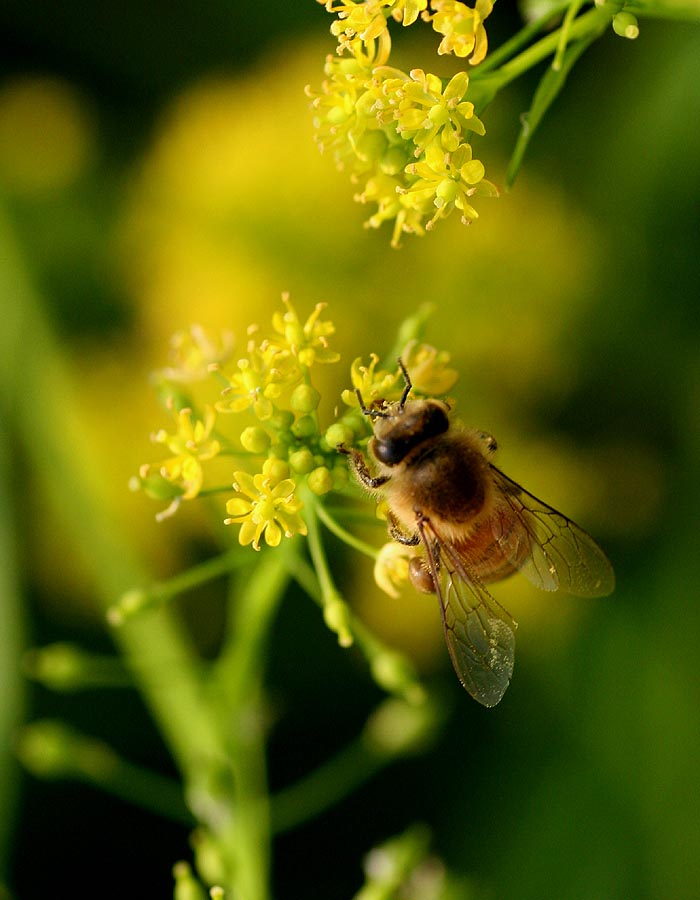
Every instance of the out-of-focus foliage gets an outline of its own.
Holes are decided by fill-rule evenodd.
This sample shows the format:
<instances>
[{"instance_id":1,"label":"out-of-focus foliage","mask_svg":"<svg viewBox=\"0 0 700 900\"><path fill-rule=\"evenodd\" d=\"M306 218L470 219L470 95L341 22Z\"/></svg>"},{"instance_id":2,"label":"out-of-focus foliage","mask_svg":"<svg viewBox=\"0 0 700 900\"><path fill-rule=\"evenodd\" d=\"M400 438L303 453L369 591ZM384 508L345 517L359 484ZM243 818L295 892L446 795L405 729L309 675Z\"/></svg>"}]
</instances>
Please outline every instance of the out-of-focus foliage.
<instances>
[{"instance_id":1,"label":"out-of-focus foliage","mask_svg":"<svg viewBox=\"0 0 700 900\"><path fill-rule=\"evenodd\" d=\"M689 26L647 23L636 43L605 38L579 63L533 143L518 183L467 230L454 220L399 252L361 228L362 214L347 195L345 180L315 148L304 84L317 82L331 41L322 9L310 9L307 29L288 32L291 5L275 1L245 11L200 9L167 15L168 48L135 7L109 22L110 41L84 39L92 17L69 16L64 30L12 3L1 14L16 42L0 82L0 176L8 231L60 339L78 394L84 442L65 446L101 490L105 527L129 536L160 577L209 555L219 538L203 508L158 525L149 502L126 488L148 448L148 434L165 425L148 385L149 372L166 364L169 336L192 323L229 330L243 343L249 321L266 322L286 289L301 310L328 301L345 365L323 373L321 414L331 418L355 357L390 350L397 323L427 300L435 305L427 338L450 353L459 371L456 414L498 437L500 462L512 476L589 528L610 553L619 579L615 597L597 602L538 594L517 578L500 586L496 595L520 620L518 662L509 695L494 712L478 710L452 681L435 602L405 590L397 601L381 594L372 580L372 564L338 551L336 575L360 617L454 695L445 735L429 755L404 760L318 820L276 841L276 896L344 898L361 889L361 856L419 819L433 829L432 847L469 886L468 897L692 898L700 881L695 795L699 787L695 756L700 737L696 652L700 575L694 543L698 504L699 321L697 312L700 139L687 118L700 99L700 35ZM104 896L169 896L171 863L188 854L186 829L82 787L24 779L17 804L2 803L8 881L18 897L45 895L71 884L72 896L87 896L97 882ZM334 646L309 599L291 592L280 611L268 659L271 703L270 781L278 790L339 749L378 698L359 658ZM43 483L31 475L31 452L2 427L22 548L18 556L28 600L10 611L14 638L0 643L7 671L17 672L23 622L34 644L66 639L106 652L103 610L94 599L95 561L70 539ZM53 694L38 686L29 691L30 718L65 717L144 765L170 772L173 768L137 696L124 693ZM502 185L519 114L530 101L515 90L491 109L489 176ZM213 653L221 637L221 595L214 589L187 598L181 610L205 653ZM22 357L42 350L30 337L5 355L1 416L10 424L23 400ZM0 286L7 298L17 290L18 279L4 250ZM385 539L381 523L361 533L378 546ZM192 21L198 38L177 66ZM148 48L168 56L160 73ZM51 396L41 411L50 424Z\"/></svg>"}]
</instances>

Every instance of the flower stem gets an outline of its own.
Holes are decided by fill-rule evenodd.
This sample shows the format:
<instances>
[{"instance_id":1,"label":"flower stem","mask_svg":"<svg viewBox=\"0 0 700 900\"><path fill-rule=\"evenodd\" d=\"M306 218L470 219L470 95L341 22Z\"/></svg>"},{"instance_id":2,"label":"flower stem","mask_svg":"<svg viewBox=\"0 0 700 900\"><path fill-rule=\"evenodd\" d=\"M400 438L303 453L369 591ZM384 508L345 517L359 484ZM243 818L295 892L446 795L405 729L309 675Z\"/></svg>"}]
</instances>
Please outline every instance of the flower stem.
<instances>
[{"instance_id":1,"label":"flower stem","mask_svg":"<svg viewBox=\"0 0 700 900\"><path fill-rule=\"evenodd\" d=\"M496 89L502 88L550 56L556 54L560 44L563 26L537 42L503 65L489 77L496 83ZM588 11L567 25L567 41L571 43L582 38L599 34L604 31L622 4L618 3L608 3ZM472 77L476 80L478 76L476 71Z\"/></svg>"},{"instance_id":2,"label":"flower stem","mask_svg":"<svg viewBox=\"0 0 700 900\"><path fill-rule=\"evenodd\" d=\"M265 719L263 683L267 641L272 621L290 578L288 560L296 551L295 542L286 541L282 546L264 551L244 587L233 580L229 598L230 622L226 641L213 673L213 697L221 719L227 726L224 736L231 767L231 785L234 807L233 815L222 817L221 824L213 823L212 832L220 846L223 857L231 862L230 882L245 900L266 900L269 896L270 840L270 819L265 762Z\"/></svg>"},{"instance_id":3,"label":"flower stem","mask_svg":"<svg viewBox=\"0 0 700 900\"><path fill-rule=\"evenodd\" d=\"M340 646L349 646L354 642L350 624L350 610L334 582L322 540L318 512L320 504L316 497L309 491L305 491L304 504L305 519L308 530L308 546L320 590L320 598L326 623L337 635Z\"/></svg>"},{"instance_id":4,"label":"flower stem","mask_svg":"<svg viewBox=\"0 0 700 900\"><path fill-rule=\"evenodd\" d=\"M341 526L329 512L323 504L319 502L316 506L318 517L331 532L342 541L352 548L372 559L376 560L379 552L376 548L358 538Z\"/></svg>"},{"instance_id":5,"label":"flower stem","mask_svg":"<svg viewBox=\"0 0 700 900\"><path fill-rule=\"evenodd\" d=\"M127 521L116 528L117 515L111 503L100 463L89 454L90 436L78 413L79 406L59 345L47 324L40 298L34 288L4 209L0 206L0 293L4 298L3 327L0 331L0 394L28 459L45 505L62 525L62 541L80 558L90 562L91 587L97 603L106 611L129 586L149 581L132 541ZM223 753L217 725L203 700L196 653L176 620L163 607L134 618L113 634L186 781L194 777L198 770Z\"/></svg>"},{"instance_id":6,"label":"flower stem","mask_svg":"<svg viewBox=\"0 0 700 900\"><path fill-rule=\"evenodd\" d=\"M391 761L390 757L375 751L361 735L329 760L293 784L274 795L272 799L272 823L275 834L287 831L314 818L334 806L377 773Z\"/></svg>"},{"instance_id":7,"label":"flower stem","mask_svg":"<svg viewBox=\"0 0 700 900\"><path fill-rule=\"evenodd\" d=\"M542 17L524 26L506 42L488 54L485 60L476 67L470 75L470 79L477 81L484 75L496 69L517 53L523 47L527 46L533 37L546 28L547 25L570 5L570 0L565 0L557 6L551 9Z\"/></svg>"}]
</instances>

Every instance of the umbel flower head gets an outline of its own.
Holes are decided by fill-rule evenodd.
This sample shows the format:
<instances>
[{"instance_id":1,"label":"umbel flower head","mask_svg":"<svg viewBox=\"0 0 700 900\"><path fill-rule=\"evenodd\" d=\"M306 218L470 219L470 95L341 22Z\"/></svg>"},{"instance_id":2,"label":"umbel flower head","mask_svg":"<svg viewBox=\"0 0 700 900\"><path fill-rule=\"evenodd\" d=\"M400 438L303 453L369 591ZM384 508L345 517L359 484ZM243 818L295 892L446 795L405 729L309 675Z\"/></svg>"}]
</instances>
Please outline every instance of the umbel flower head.
<instances>
[{"instance_id":1,"label":"umbel flower head","mask_svg":"<svg viewBox=\"0 0 700 900\"><path fill-rule=\"evenodd\" d=\"M319 90L306 89L312 100L317 142L321 150L332 150L338 167L349 169L352 180L362 185L354 199L377 206L365 224L376 228L386 221L393 221L392 246L399 246L402 233L422 234L457 208L465 225L479 216L470 199L475 196L498 196L497 188L486 179L482 161L473 158L472 135L486 133L482 122L475 114L474 105L466 97L470 76L463 70L447 81L417 68L407 73L388 65L391 43L387 22L390 17L408 26L421 17L443 36L438 52L470 57L472 65L481 61L487 52L487 40L483 22L492 9L491 0L478 0L474 8L449 0L415 2L391 0L367 0L363 2L325 2L326 9L338 16L330 29L338 39L338 55L327 57L324 81Z\"/></svg>"},{"instance_id":2,"label":"umbel flower head","mask_svg":"<svg viewBox=\"0 0 700 900\"><path fill-rule=\"evenodd\" d=\"M345 462L321 432L316 411L321 397L311 381L314 366L338 362L340 356L329 344L335 329L333 323L324 317L325 304L317 304L307 318L300 318L287 295L282 296L282 309L274 312L268 329L249 327L244 354L236 356L230 336L216 339L197 326L176 335L172 343L171 364L158 374L157 381L168 412L175 423L175 432L162 428L152 436L155 443L165 446L171 454L159 462L143 464L136 483L152 496L171 503L158 517L173 515L182 504L203 494L231 493L231 484L239 495L226 502L226 524L239 524L239 542L259 548L262 540L269 546L278 546L282 537L306 533L299 487L319 496L347 480ZM218 473L227 456L235 459L225 486L214 482L213 468L210 482L206 484L207 464L216 459Z\"/></svg>"},{"instance_id":3,"label":"umbel flower head","mask_svg":"<svg viewBox=\"0 0 700 900\"><path fill-rule=\"evenodd\" d=\"M347 509L346 496L338 496L333 508L324 503L327 494L348 494L347 451L362 450L372 434L371 422L358 405L358 389L365 404L381 404L399 399L404 391L403 377L395 365L385 369L376 355L353 361L349 374L352 387L341 394L346 406L329 422L321 423L318 409L321 395L312 382L318 365L338 363L339 355L330 345L335 326L325 315L325 306L318 303L307 317L299 316L287 295L267 327L249 326L242 353L230 339L216 339L197 327L176 336L169 366L157 375L157 384L173 426L156 431L152 440L167 451L161 461L142 465L134 484L156 499L170 503L157 519L176 514L184 504L204 495L214 502L220 497L220 518L246 550L276 552L288 539L305 537L325 621L343 647L352 644L356 636L349 607L335 584L323 544L321 524L354 549L369 555L375 562L376 585L394 596L407 579L409 561L406 548L394 543L379 551L355 537L334 518L332 508ZM424 390L447 391L455 379L447 355L414 340L407 341L401 355L414 380L414 393L419 397ZM410 667L371 640L366 646L374 678L382 686L404 696L417 696L417 686ZM110 612L110 621L116 624L153 602L171 594L160 586L157 592L130 590ZM424 319L419 315L404 326L403 335L414 334Z\"/></svg>"},{"instance_id":4,"label":"umbel flower head","mask_svg":"<svg viewBox=\"0 0 700 900\"><path fill-rule=\"evenodd\" d=\"M284 538L308 534L304 504L347 486L348 472L345 456L337 449L363 446L372 431L366 416L358 409L358 389L366 405L399 399L405 385L397 367L383 368L377 355L355 359L349 370L351 387L341 394L347 410L329 423L321 424L318 414L320 394L312 382L315 366L338 363L340 356L330 345L336 327L325 316L325 304L317 304L308 316L300 317L287 295L283 295L281 308L273 313L268 329L257 325L248 327L244 354L236 354L232 336L218 338L195 326L173 339L170 365L158 373L157 381L172 427L156 430L151 440L167 450L162 460L142 465L135 483L153 497L169 504L157 517L162 520L202 494L223 496L225 510L224 523L239 526L238 539L242 545L278 547ZM411 339L402 350L402 358L412 375L415 394L445 394L453 385L457 375L448 365L448 355Z\"/></svg>"}]
</instances>

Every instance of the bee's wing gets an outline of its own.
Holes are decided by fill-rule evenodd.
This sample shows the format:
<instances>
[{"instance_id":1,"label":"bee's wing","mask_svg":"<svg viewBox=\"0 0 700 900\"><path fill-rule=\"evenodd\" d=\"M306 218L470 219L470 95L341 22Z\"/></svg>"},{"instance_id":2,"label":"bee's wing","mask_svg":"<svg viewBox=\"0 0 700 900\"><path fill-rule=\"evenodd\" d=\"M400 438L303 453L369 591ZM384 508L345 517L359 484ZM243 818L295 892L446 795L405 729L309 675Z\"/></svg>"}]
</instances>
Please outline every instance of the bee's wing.
<instances>
[{"instance_id":1,"label":"bee's wing","mask_svg":"<svg viewBox=\"0 0 700 900\"><path fill-rule=\"evenodd\" d=\"M445 637L453 665L462 685L473 698L486 707L493 707L500 701L508 686L513 672L515 643L514 631L517 625L507 612L499 605L475 576L470 572L468 562L454 545L439 536L427 519L421 519L417 524L440 603Z\"/></svg>"},{"instance_id":2,"label":"bee's wing","mask_svg":"<svg viewBox=\"0 0 700 900\"><path fill-rule=\"evenodd\" d=\"M540 589L551 591L559 589L578 596L604 596L614 591L615 577L610 562L591 536L565 516L529 493L495 467L491 466L499 496L495 513L490 520L494 537L506 558Z\"/></svg>"}]
</instances>

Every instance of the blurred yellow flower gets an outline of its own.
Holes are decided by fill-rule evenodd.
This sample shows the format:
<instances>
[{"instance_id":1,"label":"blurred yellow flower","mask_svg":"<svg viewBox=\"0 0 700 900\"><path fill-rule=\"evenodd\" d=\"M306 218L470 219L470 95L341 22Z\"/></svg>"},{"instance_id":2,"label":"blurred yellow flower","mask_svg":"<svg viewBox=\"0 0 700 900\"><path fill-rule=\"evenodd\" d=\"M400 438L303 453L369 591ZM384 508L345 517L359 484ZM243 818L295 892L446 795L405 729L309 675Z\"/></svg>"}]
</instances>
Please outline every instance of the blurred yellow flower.
<instances>
[{"instance_id":1,"label":"blurred yellow flower","mask_svg":"<svg viewBox=\"0 0 700 900\"><path fill-rule=\"evenodd\" d=\"M409 560L414 552L411 548L395 541L391 541L383 545L379 551L374 567L374 579L379 588L389 596L395 599L399 598L399 589L408 582Z\"/></svg>"},{"instance_id":2,"label":"blurred yellow flower","mask_svg":"<svg viewBox=\"0 0 700 900\"><path fill-rule=\"evenodd\" d=\"M315 362L324 363L333 363L339 361L341 355L329 348L328 337L335 332L335 327L331 321L320 320L320 314L326 308L326 303L318 303L303 325L287 294L282 296L282 302L286 308L285 312L275 311L272 320L273 327L276 335L267 342L267 346L282 354L289 353L296 357L301 365L309 367Z\"/></svg>"},{"instance_id":3,"label":"blurred yellow flower","mask_svg":"<svg viewBox=\"0 0 700 900\"><path fill-rule=\"evenodd\" d=\"M400 395L400 390L397 386L399 375L398 370L392 373L382 369L376 370L380 358L375 354L371 354L369 366L363 366L361 356L354 360L351 366L351 380L354 390L345 389L342 393L342 400L347 406L355 407L359 406L356 391L359 390L365 405L370 406L373 401L378 400L397 399Z\"/></svg>"},{"instance_id":4,"label":"blurred yellow flower","mask_svg":"<svg viewBox=\"0 0 700 900\"><path fill-rule=\"evenodd\" d=\"M219 441L210 437L217 417L212 406L206 406L204 420L195 417L192 409L171 410L176 421L176 431L173 435L162 428L152 436L152 440L165 446L172 452L172 456L156 464L144 464L139 472L142 483L150 493L163 497L168 492L157 484L158 476L178 492L175 497L174 504L166 513L174 512L181 500L190 500L197 496L201 490L203 479L202 462L209 460L218 455L221 449Z\"/></svg>"},{"instance_id":5,"label":"blurred yellow flower","mask_svg":"<svg viewBox=\"0 0 700 900\"><path fill-rule=\"evenodd\" d=\"M458 377L458 371L447 367L450 360L450 354L445 351L439 351L435 348L427 344L420 344L416 341L411 341L405 347L402 353L402 359L410 375L414 392L428 396L441 395L447 393L454 385Z\"/></svg>"},{"instance_id":6,"label":"blurred yellow flower","mask_svg":"<svg viewBox=\"0 0 700 900\"><path fill-rule=\"evenodd\" d=\"M231 332L223 332L212 336L203 326L192 324L189 329L177 332L171 339L171 364L160 373L167 381L188 383L202 380L210 375L212 366L219 366L229 357L233 344L233 336Z\"/></svg>"}]
</instances>

